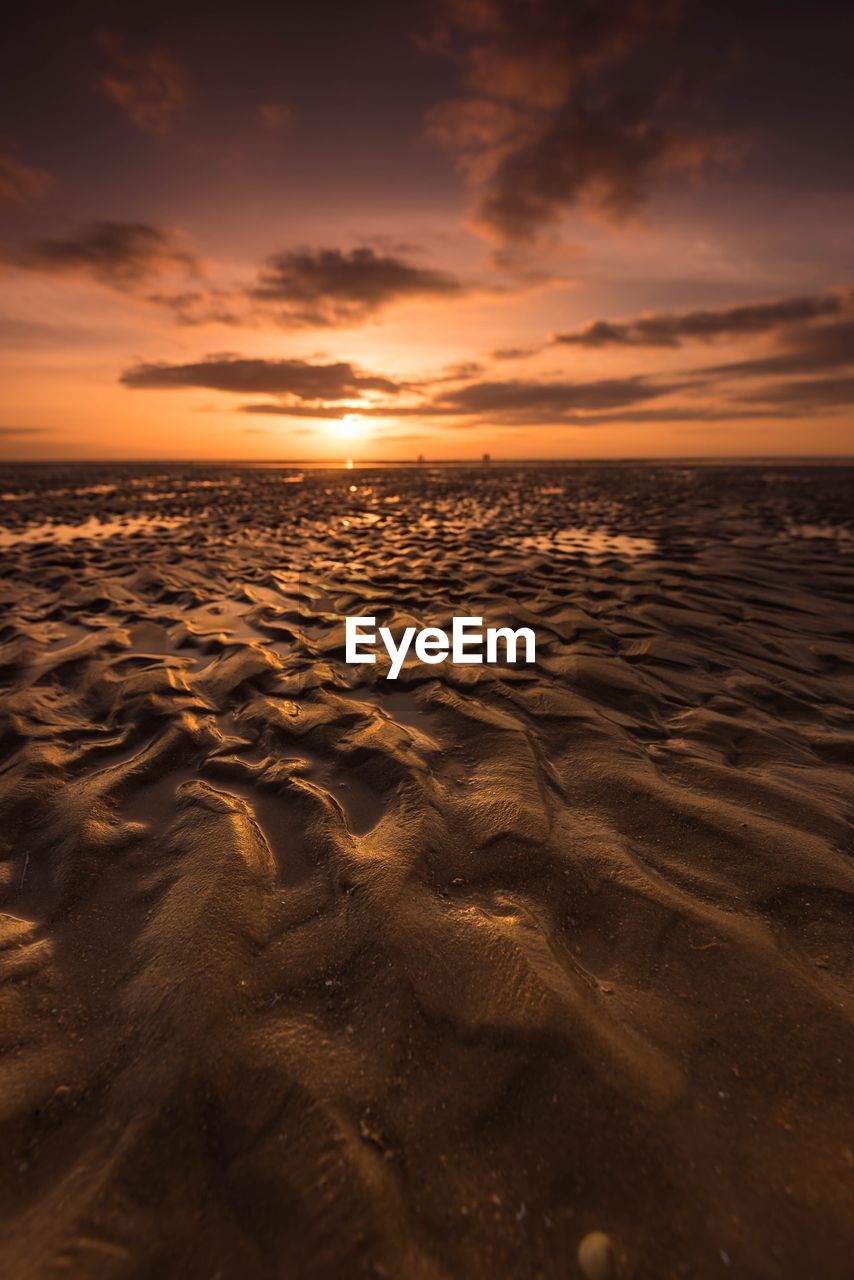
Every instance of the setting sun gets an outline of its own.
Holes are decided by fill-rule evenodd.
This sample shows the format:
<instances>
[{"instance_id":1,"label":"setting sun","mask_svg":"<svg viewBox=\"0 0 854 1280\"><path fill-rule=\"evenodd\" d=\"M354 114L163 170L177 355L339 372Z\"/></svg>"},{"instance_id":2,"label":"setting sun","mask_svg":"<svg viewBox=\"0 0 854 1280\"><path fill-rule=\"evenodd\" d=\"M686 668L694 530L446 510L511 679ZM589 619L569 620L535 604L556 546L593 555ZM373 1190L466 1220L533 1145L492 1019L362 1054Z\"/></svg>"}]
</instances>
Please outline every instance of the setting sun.
<instances>
[{"instance_id":1,"label":"setting sun","mask_svg":"<svg viewBox=\"0 0 854 1280\"><path fill-rule=\"evenodd\" d=\"M361 415L354 413L346 413L334 429L335 433L338 437L352 440L363 437L367 431L367 425Z\"/></svg>"}]
</instances>

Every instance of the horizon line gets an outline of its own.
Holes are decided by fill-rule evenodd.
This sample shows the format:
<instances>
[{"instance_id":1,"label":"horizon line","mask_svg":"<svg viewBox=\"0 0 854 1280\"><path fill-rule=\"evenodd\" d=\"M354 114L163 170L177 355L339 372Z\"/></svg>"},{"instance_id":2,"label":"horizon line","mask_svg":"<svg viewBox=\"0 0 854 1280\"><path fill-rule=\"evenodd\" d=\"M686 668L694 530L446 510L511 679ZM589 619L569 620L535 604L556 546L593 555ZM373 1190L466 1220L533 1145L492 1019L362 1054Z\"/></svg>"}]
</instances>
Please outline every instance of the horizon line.
<instances>
[{"instance_id":1,"label":"horizon line","mask_svg":"<svg viewBox=\"0 0 854 1280\"><path fill-rule=\"evenodd\" d=\"M853 454L787 454L631 455L612 457L494 457L486 456L457 459L451 458L293 458L180 458L156 457L144 458L96 457L74 458L0 458L0 466L51 466L55 465L90 466L120 465L135 466L250 466L339 467L347 469L365 466L411 467L456 466L488 467L522 465L574 465L641 463L656 464L679 463L716 463L743 464L756 463L837 462L854 464Z\"/></svg>"}]
</instances>

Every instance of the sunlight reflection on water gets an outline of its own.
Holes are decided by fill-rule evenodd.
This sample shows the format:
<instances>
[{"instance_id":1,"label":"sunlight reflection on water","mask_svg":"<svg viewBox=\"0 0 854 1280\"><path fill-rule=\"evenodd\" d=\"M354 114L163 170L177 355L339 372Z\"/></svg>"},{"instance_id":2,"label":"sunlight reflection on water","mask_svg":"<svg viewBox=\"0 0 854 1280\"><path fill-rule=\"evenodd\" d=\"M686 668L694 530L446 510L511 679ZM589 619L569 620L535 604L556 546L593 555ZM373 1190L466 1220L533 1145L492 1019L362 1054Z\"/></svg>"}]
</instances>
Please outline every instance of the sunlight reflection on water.
<instances>
[{"instance_id":1,"label":"sunlight reflection on water","mask_svg":"<svg viewBox=\"0 0 854 1280\"><path fill-rule=\"evenodd\" d=\"M632 557L656 554L657 546L653 539L628 535L612 534L605 531L581 527L574 527L555 531L547 534L534 535L522 538L519 545L525 548L542 552L560 551L571 552L576 551L597 555L624 555Z\"/></svg>"},{"instance_id":2,"label":"sunlight reflection on water","mask_svg":"<svg viewBox=\"0 0 854 1280\"><path fill-rule=\"evenodd\" d=\"M787 524L785 531L786 536L811 540L816 539L829 539L848 542L854 539L854 532L842 526L827 524Z\"/></svg>"},{"instance_id":3,"label":"sunlight reflection on water","mask_svg":"<svg viewBox=\"0 0 854 1280\"><path fill-rule=\"evenodd\" d=\"M0 547L45 541L65 544L78 539L101 539L130 535L145 531L155 532L173 528L186 522L181 517L160 517L136 516L102 520L93 517L77 524L44 522L13 529L0 527Z\"/></svg>"}]
</instances>

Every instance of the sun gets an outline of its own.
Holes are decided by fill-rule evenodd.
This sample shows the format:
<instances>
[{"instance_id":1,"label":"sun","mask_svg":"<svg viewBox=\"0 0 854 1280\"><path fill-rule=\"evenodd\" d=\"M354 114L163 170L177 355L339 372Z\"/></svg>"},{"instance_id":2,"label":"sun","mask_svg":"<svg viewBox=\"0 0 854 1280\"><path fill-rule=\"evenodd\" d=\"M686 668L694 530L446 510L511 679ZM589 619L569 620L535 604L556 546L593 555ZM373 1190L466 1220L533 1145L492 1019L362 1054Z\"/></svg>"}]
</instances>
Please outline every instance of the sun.
<instances>
[{"instance_id":1,"label":"sun","mask_svg":"<svg viewBox=\"0 0 854 1280\"><path fill-rule=\"evenodd\" d=\"M335 430L335 434L342 438L349 439L358 439L365 435L367 429L367 425L360 415L356 413L347 413L336 426Z\"/></svg>"}]
</instances>

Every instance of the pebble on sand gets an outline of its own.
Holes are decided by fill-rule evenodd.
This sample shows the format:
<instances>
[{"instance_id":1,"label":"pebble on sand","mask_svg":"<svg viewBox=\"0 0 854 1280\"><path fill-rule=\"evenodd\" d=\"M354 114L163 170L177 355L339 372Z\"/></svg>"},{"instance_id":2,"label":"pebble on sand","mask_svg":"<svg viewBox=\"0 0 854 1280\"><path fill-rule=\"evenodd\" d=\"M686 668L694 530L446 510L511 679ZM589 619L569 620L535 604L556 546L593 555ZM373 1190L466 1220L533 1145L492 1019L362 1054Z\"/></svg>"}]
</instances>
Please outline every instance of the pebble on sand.
<instances>
[{"instance_id":1,"label":"pebble on sand","mask_svg":"<svg viewBox=\"0 0 854 1280\"><path fill-rule=\"evenodd\" d=\"M577 1254L578 1263L585 1280L609 1280L616 1276L616 1255L610 1236L600 1231L594 1231L587 1234L580 1242Z\"/></svg>"}]
</instances>

